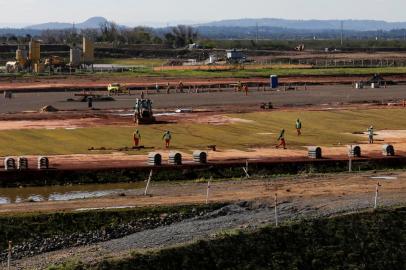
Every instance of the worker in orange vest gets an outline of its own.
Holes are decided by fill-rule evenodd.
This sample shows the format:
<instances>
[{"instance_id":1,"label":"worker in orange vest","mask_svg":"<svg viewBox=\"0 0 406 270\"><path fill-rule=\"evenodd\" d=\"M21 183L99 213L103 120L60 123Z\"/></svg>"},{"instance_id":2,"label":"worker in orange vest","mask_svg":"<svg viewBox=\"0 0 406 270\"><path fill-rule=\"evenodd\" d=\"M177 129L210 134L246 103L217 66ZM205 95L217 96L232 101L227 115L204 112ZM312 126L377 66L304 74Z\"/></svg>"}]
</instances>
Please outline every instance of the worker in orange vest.
<instances>
[{"instance_id":1,"label":"worker in orange vest","mask_svg":"<svg viewBox=\"0 0 406 270\"><path fill-rule=\"evenodd\" d=\"M245 96L248 96L248 93L249 89L247 85L244 85L243 90L244 88Z\"/></svg>"},{"instance_id":2,"label":"worker in orange vest","mask_svg":"<svg viewBox=\"0 0 406 270\"><path fill-rule=\"evenodd\" d=\"M283 128L278 138L279 144L275 146L277 147L275 148L279 148L281 145L284 149L288 149L286 147L285 135L285 131Z\"/></svg>"},{"instance_id":3,"label":"worker in orange vest","mask_svg":"<svg viewBox=\"0 0 406 270\"><path fill-rule=\"evenodd\" d=\"M134 147L138 147L141 139L141 135L139 130L138 129L133 133L133 137Z\"/></svg>"}]
</instances>

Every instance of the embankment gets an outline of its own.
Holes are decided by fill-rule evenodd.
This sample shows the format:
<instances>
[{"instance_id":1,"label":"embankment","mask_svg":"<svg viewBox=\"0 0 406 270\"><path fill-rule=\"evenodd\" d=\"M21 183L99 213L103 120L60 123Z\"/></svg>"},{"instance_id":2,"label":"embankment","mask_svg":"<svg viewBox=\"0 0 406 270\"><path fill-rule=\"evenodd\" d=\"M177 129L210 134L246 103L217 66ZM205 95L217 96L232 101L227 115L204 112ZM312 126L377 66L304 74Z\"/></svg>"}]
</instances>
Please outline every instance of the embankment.
<instances>
[{"instance_id":1,"label":"embankment","mask_svg":"<svg viewBox=\"0 0 406 270\"><path fill-rule=\"evenodd\" d=\"M210 212L224 206L224 204L212 204L210 205L191 205L159 207L150 207L126 209L96 210L91 209L81 212L71 212L51 213L9 214L0 216L0 261L6 260L7 255L6 249L8 241L13 241L13 257L14 259L74 246L83 245L119 238L133 233L158 227L174 223Z\"/></svg>"},{"instance_id":2,"label":"embankment","mask_svg":"<svg viewBox=\"0 0 406 270\"><path fill-rule=\"evenodd\" d=\"M233 231L213 239L199 241L191 244L160 250L141 253L133 253L126 258L114 259L107 259L94 265L84 265L80 263L70 264L66 266L53 267L49 269L107 269L111 270L120 269L187 269L191 270L196 269L388 269L406 269L406 207L401 208L383 209L377 211L353 214L289 224L276 228L272 226L249 232Z\"/></svg>"},{"instance_id":3,"label":"embankment","mask_svg":"<svg viewBox=\"0 0 406 270\"><path fill-rule=\"evenodd\" d=\"M215 162L207 164L187 164L179 166L172 166L168 165L160 166L138 166L118 168L66 169L35 170L15 171L0 171L0 187L40 186L94 183L107 183L128 182L145 181L153 169L153 181L190 180L205 178L221 179L245 177L246 176L242 168L246 166L245 160L243 161L221 162ZM310 172L319 173L327 173L348 171L348 158L321 159L315 160L306 158L298 159L281 158L273 160L260 160L250 161L249 166L249 174L253 176L261 176L284 175ZM406 167L406 156L395 156L393 157L378 157L358 158L352 159L352 166L353 170L358 171L391 169L401 169Z\"/></svg>"}]
</instances>

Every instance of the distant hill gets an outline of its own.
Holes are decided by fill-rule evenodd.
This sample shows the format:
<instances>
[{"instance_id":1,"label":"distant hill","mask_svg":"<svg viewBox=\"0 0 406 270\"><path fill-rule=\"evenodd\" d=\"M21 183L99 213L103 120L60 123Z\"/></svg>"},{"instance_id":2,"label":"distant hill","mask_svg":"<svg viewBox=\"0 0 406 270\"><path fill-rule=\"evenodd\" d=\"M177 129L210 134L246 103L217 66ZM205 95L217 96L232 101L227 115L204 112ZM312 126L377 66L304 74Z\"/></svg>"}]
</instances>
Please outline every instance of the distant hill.
<instances>
[{"instance_id":1,"label":"distant hill","mask_svg":"<svg viewBox=\"0 0 406 270\"><path fill-rule=\"evenodd\" d=\"M51 22L47 23L40 24L28 26L27 25L26 29L42 30L46 30L48 29L53 30L68 29L73 27L72 23ZM84 29L99 28L100 24L104 23L108 21L106 18L102 17L92 17L85 21L84 22L75 24L75 28L80 29Z\"/></svg>"},{"instance_id":2,"label":"distant hill","mask_svg":"<svg viewBox=\"0 0 406 270\"><path fill-rule=\"evenodd\" d=\"M395 29L406 29L406 22L391 22L371 20L296 20L292 20L272 18L253 19L247 18L245 19L225 20L201 24L198 26L223 27L254 27L258 24L260 26L294 29L313 30L336 30L341 29L341 22L344 22L344 30L363 31L373 31L382 30L389 31Z\"/></svg>"}]
</instances>

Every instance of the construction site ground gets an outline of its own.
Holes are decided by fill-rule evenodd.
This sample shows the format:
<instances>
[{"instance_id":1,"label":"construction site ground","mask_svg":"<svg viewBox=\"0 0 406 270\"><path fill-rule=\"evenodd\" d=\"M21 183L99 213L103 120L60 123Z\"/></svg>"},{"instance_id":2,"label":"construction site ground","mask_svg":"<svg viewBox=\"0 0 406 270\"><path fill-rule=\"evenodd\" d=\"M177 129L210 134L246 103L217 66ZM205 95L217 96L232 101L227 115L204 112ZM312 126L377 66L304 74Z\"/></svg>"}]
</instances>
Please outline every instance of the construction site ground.
<instances>
[{"instance_id":1,"label":"construction site ground","mask_svg":"<svg viewBox=\"0 0 406 270\"><path fill-rule=\"evenodd\" d=\"M258 88L252 86L247 97L242 93L237 93L232 89L212 89L211 91L200 93L191 92L181 93L175 93L173 89L171 94L167 94L164 90L157 94L156 91L144 91L145 97L152 99L153 103L154 109L159 111L172 110L179 108L185 108L213 110L220 109L232 112L239 111L254 110L259 109L261 103L266 102L271 102L278 107L290 107L310 105L324 106L320 108L344 104L361 103L382 103L394 101L398 101L405 98L406 85L389 86L386 88L372 89L368 88L362 89L354 89L349 85L337 85L305 86L301 85L292 90L284 91L284 87L280 87L279 91L277 90L258 91ZM15 93L12 99L0 98L0 113L31 111L37 112L43 107L47 105L51 105L57 109L64 110L74 110L87 111L87 102L68 101L68 99L80 100L75 94L83 94L83 91L69 92L53 92L45 93L41 91L29 93ZM132 95L126 95L114 96L115 101L94 101L94 108L98 110L105 110L109 109L122 110L127 110L134 107L135 99L140 97L141 91L132 91ZM96 91L91 94L107 95L107 91Z\"/></svg>"},{"instance_id":2,"label":"construction site ground","mask_svg":"<svg viewBox=\"0 0 406 270\"><path fill-rule=\"evenodd\" d=\"M226 181L219 181L211 183L209 202L227 202L231 204L218 211L167 226L162 226L155 229L143 231L122 238L96 244L71 248L42 254L12 262L16 269L43 269L49 265L70 261L90 263L99 261L105 258L117 258L127 256L134 250L141 251L172 246L202 239L211 238L228 230L237 229L251 229L274 223L274 192L278 193L279 202L278 206L279 222L306 218L328 216L373 208L376 184L379 180L381 185L378 201L379 207L394 205L400 205L406 203L406 174L403 170L389 172L375 172L348 174L320 175L299 175L291 177L283 177L267 179L246 179ZM0 212L43 211L79 210L107 208L112 209L116 208L197 203L205 203L207 183L176 182L172 183L153 183L150 189L151 196L142 196L143 188L136 188L125 195L111 197L63 202L51 202L29 203L0 206Z\"/></svg>"},{"instance_id":3,"label":"construction site ground","mask_svg":"<svg viewBox=\"0 0 406 270\"><path fill-rule=\"evenodd\" d=\"M49 155L52 168L83 168L128 167L146 164L148 150L159 151L167 157L169 150L163 149L162 134L167 128L174 131L172 150L177 150L183 153L186 162L191 162L191 151L198 148L206 151L209 144L217 144L217 151L208 150L209 161L224 162L240 159L256 160L260 159L307 158L307 145L322 145L325 158L347 157L349 144L361 144L363 156L382 156L382 145L387 143L394 144L397 155L406 155L406 110L401 102L406 98L404 84L377 89L354 89L349 85L313 85L293 91L258 91L254 89L246 96L228 89L203 93L146 94L152 99L158 123L154 125L138 127L143 133L142 144L150 148L140 151L119 151L112 148L131 146L135 126L132 120L132 108L138 95L115 97L116 101L94 103L95 110L88 110L86 102L66 101L76 93L60 91L72 87L102 87L109 82L109 78L91 82L87 79L61 78L57 81L41 79L36 82L31 78L26 82L0 82L0 90L11 89L16 90L12 99L0 98L0 155L4 157L21 155L28 156L31 165L39 155ZM227 202L231 204L220 211L174 224L136 233L123 238L101 243L51 252L13 262L17 269L42 269L53 263L59 263L67 260L96 261L106 257L128 256L131 251L166 247L211 237L230 229L249 229L273 223L273 194L277 191L280 199L279 212L281 221L302 218L325 216L372 208L377 180L382 184L379 201L379 206L406 204L406 174L403 170L346 174L316 175L300 174L296 176L216 181L211 184L210 202ZM151 183L150 196L142 196L144 189L137 185L125 194L88 199L79 199L64 201L23 202L0 205L0 214L32 212L52 212L198 203L205 203L207 183L205 179L200 181ZM310 77L309 82L343 82L348 83L365 78L353 77ZM286 128L288 150L275 149L277 135L282 128ZM367 127L374 124L376 144L367 144ZM303 135L298 137L294 126L297 117L303 120ZM271 102L277 107L273 110L262 111L259 107L262 102ZM40 108L49 104L62 111L39 113ZM174 113L175 108L191 108L194 112L181 114ZM150 79L140 79L139 84L156 84ZM105 147L106 151L91 151L90 147ZM303 84L303 77L292 80ZM403 75L389 79L406 79ZM234 78L225 82L235 83ZM179 80L173 78L174 85ZM165 84L166 80L158 81Z\"/></svg>"},{"instance_id":4,"label":"construction site ground","mask_svg":"<svg viewBox=\"0 0 406 270\"><path fill-rule=\"evenodd\" d=\"M269 78L260 77L240 78L239 77L217 78L214 75L212 78L196 77L183 77L180 75L176 77L170 76L164 77L158 71L156 77L140 76L136 76L104 73L91 76L87 75L79 76L59 76L57 75L49 77L4 77L0 78L0 92L6 90L17 91L59 91L72 90L93 89L98 90L107 88L107 85L113 82L118 82L123 84L130 88L155 87L156 83L162 87L166 87L168 81L173 88L181 81L187 86L196 86L201 87L209 85L228 84L234 84L240 80L245 83L261 84L265 84L269 85ZM293 75L279 77L282 84L350 84L359 81L368 81L375 70L371 69L370 73L363 75L353 75L349 74L341 75ZM385 79L389 81L402 82L406 82L406 75L401 74L386 74Z\"/></svg>"},{"instance_id":5,"label":"construction site ground","mask_svg":"<svg viewBox=\"0 0 406 270\"><path fill-rule=\"evenodd\" d=\"M162 149L161 133L168 129L174 132L173 149L183 152L185 160L191 160L191 151L196 149L207 150L207 145L216 144L219 151L209 151L209 158L214 161L237 159L251 159L307 156L306 146L317 145L325 146L323 150L325 157L344 156L347 152L347 144L362 144L363 155L380 155L383 143L394 143L398 154L405 151L406 136L404 119L406 111L402 106L402 100L406 98L404 85L399 85L376 89L354 89L348 85L321 85L290 91L258 91L254 88L247 96L229 89L202 93L163 93L146 95L152 100L158 124L150 126L140 126L143 136L142 144L148 148L142 151L114 151L115 148L132 147L131 135L135 126L132 120L132 108L138 95L124 95L115 97L116 101L108 102L95 102L96 110L88 110L86 102L67 102L67 98L74 98L74 92L60 92L16 93L13 99L0 99L0 151L2 156L19 155L26 155L33 159L39 155L49 155L55 168L85 166L94 167L118 166L124 167L130 164L145 164L147 151L162 151L166 156L167 150ZM287 131L288 150L275 149L277 133L284 127ZM377 134L375 145L367 145L366 129L374 124ZM297 118L301 118L304 126L302 138L295 135L294 124ZM64 111L44 113L39 113L39 108L49 104ZM263 102L272 102L276 108L272 110L262 111L258 106ZM193 113L174 113L176 108L193 108ZM88 151L92 146L96 149L105 147L107 151Z\"/></svg>"}]
</instances>

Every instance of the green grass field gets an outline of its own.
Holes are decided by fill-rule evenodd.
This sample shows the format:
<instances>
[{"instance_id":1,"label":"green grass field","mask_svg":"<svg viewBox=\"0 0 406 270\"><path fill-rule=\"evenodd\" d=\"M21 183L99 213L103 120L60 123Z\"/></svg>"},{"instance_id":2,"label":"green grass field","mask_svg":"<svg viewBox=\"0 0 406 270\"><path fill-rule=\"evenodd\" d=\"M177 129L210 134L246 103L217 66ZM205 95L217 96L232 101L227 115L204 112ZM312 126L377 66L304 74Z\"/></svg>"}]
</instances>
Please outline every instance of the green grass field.
<instances>
[{"instance_id":1,"label":"green grass field","mask_svg":"<svg viewBox=\"0 0 406 270\"><path fill-rule=\"evenodd\" d=\"M214 144L223 149L235 149L248 150L252 147L270 147L276 143L277 134L282 128L286 128L287 142L290 148L298 148L308 145L318 145L331 146L339 143L343 144L354 143L360 140L360 136L349 133L365 131L372 123L377 130L384 129L395 129L399 130L406 129L406 110L398 109L374 109L372 110L281 112L283 111L251 113L231 115L229 116L254 121L249 123L236 123L224 125L194 124L176 124L143 126L139 128L142 134L142 145L159 148L163 147L162 134L167 129L173 131L173 148L186 151L197 149L205 149L207 145ZM41 129L0 131L0 156L15 155L65 154L90 153L87 148L94 147L103 147L114 148L131 146L133 127L106 126L104 127L69 130L61 129L51 130ZM296 137L294 125L298 117L303 121L303 136ZM136 151L131 154L141 154L146 153Z\"/></svg>"},{"instance_id":2,"label":"green grass field","mask_svg":"<svg viewBox=\"0 0 406 270\"><path fill-rule=\"evenodd\" d=\"M121 77L119 76L150 77L164 77L199 78L228 78L232 77L237 78L244 78L261 77L268 78L270 74L276 74L280 76L309 75L329 75L333 76L350 75L393 74L402 74L406 73L406 67L359 68L273 68L251 69L245 69L225 70L221 71L215 70L175 70L155 71L150 67L141 67L131 72L115 73L109 73L109 76L114 76ZM104 73L95 73L94 76L105 76Z\"/></svg>"},{"instance_id":3,"label":"green grass field","mask_svg":"<svg viewBox=\"0 0 406 270\"><path fill-rule=\"evenodd\" d=\"M124 65L145 66L149 67L156 66L160 66L166 63L168 61L164 59L154 58L149 59L147 58L101 58L96 60L97 65L98 64L111 64Z\"/></svg>"},{"instance_id":4,"label":"green grass field","mask_svg":"<svg viewBox=\"0 0 406 270\"><path fill-rule=\"evenodd\" d=\"M313 68L281 67L277 65L273 67L256 69L251 69L215 70L174 70L154 71L153 67L160 66L167 61L163 59L140 59L136 58L124 59L114 59L108 58L97 60L97 63L115 64L139 66L132 71L107 73L104 72L75 74L78 76L91 76L98 77L113 76L118 78L123 77L158 77L163 78L167 77L184 78L228 78L232 77L237 78L268 78L270 74L276 74L280 76L292 76L299 75L304 76L309 75L320 75L341 76L348 75L397 74L406 74L406 67L382 67L360 68L348 68L344 67L338 68ZM0 73L0 77L37 77L35 76L46 77L50 75L46 73L37 75L26 73L20 73L12 74Z\"/></svg>"},{"instance_id":5,"label":"green grass field","mask_svg":"<svg viewBox=\"0 0 406 270\"><path fill-rule=\"evenodd\" d=\"M222 71L198 70L172 70L156 72L163 76L186 77L238 77L242 78L259 77L269 77L270 74L278 74L279 76L296 75L332 75L336 76L341 75L358 75L381 74L399 74L406 73L406 67L384 67L382 68L274 68L254 69Z\"/></svg>"}]
</instances>

